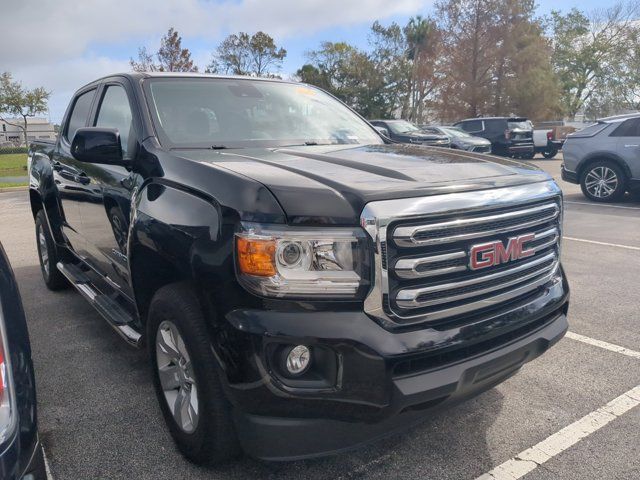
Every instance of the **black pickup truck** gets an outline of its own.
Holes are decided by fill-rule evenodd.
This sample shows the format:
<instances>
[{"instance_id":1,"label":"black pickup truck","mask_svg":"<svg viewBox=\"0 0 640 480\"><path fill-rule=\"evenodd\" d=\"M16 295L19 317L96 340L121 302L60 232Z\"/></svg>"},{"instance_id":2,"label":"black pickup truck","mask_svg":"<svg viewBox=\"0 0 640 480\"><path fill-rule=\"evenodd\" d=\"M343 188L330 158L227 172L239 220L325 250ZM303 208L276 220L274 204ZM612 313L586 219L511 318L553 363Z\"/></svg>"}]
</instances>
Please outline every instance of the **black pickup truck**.
<instances>
[{"instance_id":1,"label":"black pickup truck","mask_svg":"<svg viewBox=\"0 0 640 480\"><path fill-rule=\"evenodd\" d=\"M420 421L434 410L463 400L499 384L560 339L567 329L568 288L560 262L562 195L553 179L533 167L484 155L416 145L388 143L369 123L331 96L308 85L275 80L186 74L134 73L105 77L81 88L70 103L57 144L35 143L30 148L30 194L44 281L54 291L71 283L122 336L134 346L146 346L161 409L179 449L196 463L221 461L241 451L263 459L296 459L343 451Z\"/></svg>"}]
</instances>

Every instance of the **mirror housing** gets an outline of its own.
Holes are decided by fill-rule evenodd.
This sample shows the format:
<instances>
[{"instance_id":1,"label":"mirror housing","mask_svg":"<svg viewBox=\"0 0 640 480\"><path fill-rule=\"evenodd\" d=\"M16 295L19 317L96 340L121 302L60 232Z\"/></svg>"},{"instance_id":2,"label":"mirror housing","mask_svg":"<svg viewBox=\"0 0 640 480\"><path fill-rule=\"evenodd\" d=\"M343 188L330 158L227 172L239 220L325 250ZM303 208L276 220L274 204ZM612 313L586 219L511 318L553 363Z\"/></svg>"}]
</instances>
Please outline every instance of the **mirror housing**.
<instances>
[{"instance_id":1,"label":"mirror housing","mask_svg":"<svg viewBox=\"0 0 640 480\"><path fill-rule=\"evenodd\" d=\"M374 127L378 132L379 133L386 138L390 138L389 132L387 128L379 126L374 126Z\"/></svg>"},{"instance_id":2,"label":"mirror housing","mask_svg":"<svg viewBox=\"0 0 640 480\"><path fill-rule=\"evenodd\" d=\"M119 131L117 129L97 127L86 127L84 128L79 128L74 136L71 146L71 153L75 159L87 163L115 165L125 165L127 162L123 159L123 155Z\"/></svg>"}]
</instances>

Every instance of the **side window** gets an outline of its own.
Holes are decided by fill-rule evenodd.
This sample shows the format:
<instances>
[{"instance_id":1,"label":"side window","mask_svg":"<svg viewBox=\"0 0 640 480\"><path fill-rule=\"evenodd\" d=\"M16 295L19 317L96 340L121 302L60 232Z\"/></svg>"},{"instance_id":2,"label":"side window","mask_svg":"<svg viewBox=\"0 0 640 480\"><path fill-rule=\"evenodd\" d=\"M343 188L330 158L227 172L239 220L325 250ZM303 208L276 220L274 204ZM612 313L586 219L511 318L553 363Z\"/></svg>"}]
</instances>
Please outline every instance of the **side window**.
<instances>
[{"instance_id":1,"label":"side window","mask_svg":"<svg viewBox=\"0 0 640 480\"><path fill-rule=\"evenodd\" d=\"M470 132L479 132L483 130L483 122L480 120L471 120L473 121L464 122L461 126L465 131Z\"/></svg>"},{"instance_id":2,"label":"side window","mask_svg":"<svg viewBox=\"0 0 640 480\"><path fill-rule=\"evenodd\" d=\"M625 121L620 124L611 134L611 136L616 137L640 137L640 118L634 118Z\"/></svg>"},{"instance_id":3,"label":"side window","mask_svg":"<svg viewBox=\"0 0 640 480\"><path fill-rule=\"evenodd\" d=\"M120 134L121 143L124 157L128 159L129 149L129 140L135 138L135 133L133 130L132 113L126 92L122 86L116 85L109 85L106 89L101 102L95 124L95 126L109 128L114 128L118 130Z\"/></svg>"},{"instance_id":4,"label":"side window","mask_svg":"<svg viewBox=\"0 0 640 480\"><path fill-rule=\"evenodd\" d=\"M85 127L87 118L90 110L93 98L95 94L95 89L94 89L80 95L75 101L65 132L65 138L71 143L76 132L79 128Z\"/></svg>"}]
</instances>

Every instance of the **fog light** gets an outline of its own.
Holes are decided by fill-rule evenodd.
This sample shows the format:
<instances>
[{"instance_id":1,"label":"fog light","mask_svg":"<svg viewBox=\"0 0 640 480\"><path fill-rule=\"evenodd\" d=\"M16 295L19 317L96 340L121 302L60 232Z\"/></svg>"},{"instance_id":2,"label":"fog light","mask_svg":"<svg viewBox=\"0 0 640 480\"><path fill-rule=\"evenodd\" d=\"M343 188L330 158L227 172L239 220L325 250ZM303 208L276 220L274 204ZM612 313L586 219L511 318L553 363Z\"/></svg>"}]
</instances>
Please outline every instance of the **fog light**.
<instances>
[{"instance_id":1,"label":"fog light","mask_svg":"<svg viewBox=\"0 0 640 480\"><path fill-rule=\"evenodd\" d=\"M298 375L304 372L309 366L311 358L311 354L309 348L303 345L298 345L290 350L286 359L286 366L289 373L293 375Z\"/></svg>"}]
</instances>

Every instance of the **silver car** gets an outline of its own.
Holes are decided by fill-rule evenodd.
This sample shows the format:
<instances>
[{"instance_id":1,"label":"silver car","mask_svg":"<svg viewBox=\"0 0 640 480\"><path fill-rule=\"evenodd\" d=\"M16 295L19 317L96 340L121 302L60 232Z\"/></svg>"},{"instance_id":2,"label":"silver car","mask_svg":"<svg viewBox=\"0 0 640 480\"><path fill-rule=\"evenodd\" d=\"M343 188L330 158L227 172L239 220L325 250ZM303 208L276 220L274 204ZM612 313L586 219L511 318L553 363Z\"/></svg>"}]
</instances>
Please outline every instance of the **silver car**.
<instances>
[{"instance_id":1,"label":"silver car","mask_svg":"<svg viewBox=\"0 0 640 480\"><path fill-rule=\"evenodd\" d=\"M568 136L563 147L564 162L561 168L563 180L580 185L584 195L593 201L606 202L621 200L626 191L640 190L640 113L601 119L598 122Z\"/></svg>"},{"instance_id":2,"label":"silver car","mask_svg":"<svg viewBox=\"0 0 640 480\"><path fill-rule=\"evenodd\" d=\"M423 131L430 133L445 135L449 137L451 141L451 148L458 149L480 153L491 153L491 142L487 139L470 134L457 127L445 126L422 126Z\"/></svg>"}]
</instances>

